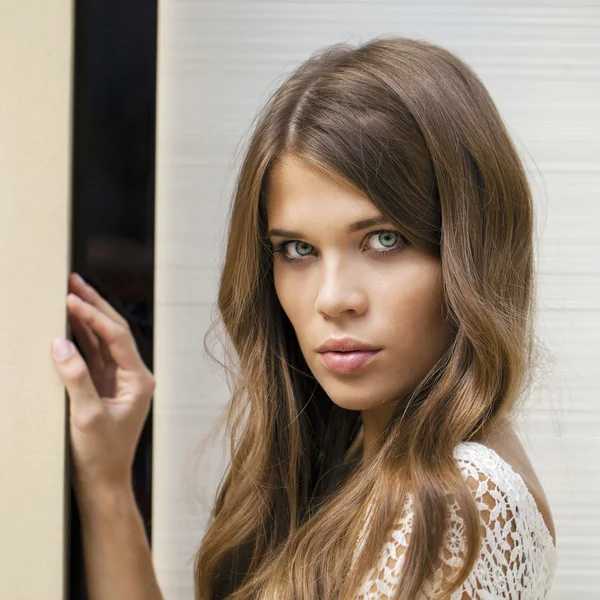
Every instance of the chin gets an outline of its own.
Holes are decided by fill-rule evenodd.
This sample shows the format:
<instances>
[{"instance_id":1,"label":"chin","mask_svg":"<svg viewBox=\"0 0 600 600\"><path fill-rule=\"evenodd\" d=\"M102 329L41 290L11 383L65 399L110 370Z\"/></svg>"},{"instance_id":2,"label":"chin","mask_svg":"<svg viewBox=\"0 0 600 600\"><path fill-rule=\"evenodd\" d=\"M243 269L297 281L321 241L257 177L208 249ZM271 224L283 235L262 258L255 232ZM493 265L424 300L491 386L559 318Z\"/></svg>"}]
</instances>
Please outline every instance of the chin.
<instances>
[{"instance_id":1,"label":"chin","mask_svg":"<svg viewBox=\"0 0 600 600\"><path fill-rule=\"evenodd\" d=\"M335 404L340 408L347 410L354 411L364 411L369 407L364 406L364 403L347 401L335 401L332 399L333 403Z\"/></svg>"},{"instance_id":2,"label":"chin","mask_svg":"<svg viewBox=\"0 0 600 600\"><path fill-rule=\"evenodd\" d=\"M373 378L367 377L350 379L346 381L342 381L328 377L318 377L319 383L331 401L341 408L349 410L367 411L378 410L390 410L390 404L395 404L400 397L407 392L408 387L398 382L394 385L381 386L381 378Z\"/></svg>"},{"instance_id":3,"label":"chin","mask_svg":"<svg viewBox=\"0 0 600 600\"><path fill-rule=\"evenodd\" d=\"M331 386L322 386L327 395L334 404L344 409L362 411L371 409L378 405L376 399L370 398L366 398L364 393L360 393L360 389L354 389L345 393L345 392L339 390L333 390Z\"/></svg>"}]
</instances>

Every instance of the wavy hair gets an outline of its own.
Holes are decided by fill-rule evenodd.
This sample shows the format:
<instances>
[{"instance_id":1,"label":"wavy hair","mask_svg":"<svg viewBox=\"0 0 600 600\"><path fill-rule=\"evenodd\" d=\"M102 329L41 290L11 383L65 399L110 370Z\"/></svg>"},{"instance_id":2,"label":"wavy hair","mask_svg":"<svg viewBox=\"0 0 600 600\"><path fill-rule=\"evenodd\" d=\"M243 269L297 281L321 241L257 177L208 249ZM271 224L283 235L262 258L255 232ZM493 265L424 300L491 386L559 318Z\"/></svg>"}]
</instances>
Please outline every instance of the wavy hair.
<instances>
[{"instance_id":1,"label":"wavy hair","mask_svg":"<svg viewBox=\"0 0 600 600\"><path fill-rule=\"evenodd\" d=\"M413 523L396 600L412 600L419 596L438 564L447 526L449 497L456 501L463 519L466 548L463 565L448 579L442 598L447 598L463 582L476 561L481 545L480 520L472 493L453 458L453 448L511 413L527 384L533 353L533 210L531 192L522 163L489 93L471 68L447 50L426 41L397 37L377 37L357 47L341 42L318 51L283 80L257 117L236 183L229 221L227 246L218 295L219 314L233 352L231 399L225 416L231 463L219 484L208 527L194 559L196 600L242 599L315 600L351 599L376 561L410 493L413 498ZM295 155L366 195L413 246L440 260L444 309L453 337L444 355L396 407L377 456L366 466L361 466L361 414L335 406L311 374L290 323L278 302L273 283L273 255L267 236L265 196L270 169L286 154ZM370 524L363 549L356 555L356 542L369 514Z\"/></svg>"}]
</instances>

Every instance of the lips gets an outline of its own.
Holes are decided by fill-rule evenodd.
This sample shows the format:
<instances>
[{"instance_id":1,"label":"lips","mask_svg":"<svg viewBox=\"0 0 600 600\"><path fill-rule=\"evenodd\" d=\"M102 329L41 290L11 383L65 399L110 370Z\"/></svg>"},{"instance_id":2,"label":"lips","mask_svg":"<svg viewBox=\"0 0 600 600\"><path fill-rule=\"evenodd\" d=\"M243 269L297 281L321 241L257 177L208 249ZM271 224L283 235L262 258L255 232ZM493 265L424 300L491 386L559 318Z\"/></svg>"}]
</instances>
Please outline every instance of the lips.
<instances>
[{"instance_id":1,"label":"lips","mask_svg":"<svg viewBox=\"0 0 600 600\"><path fill-rule=\"evenodd\" d=\"M352 373L364 367L374 359L379 354L380 350L366 351L362 350L360 351L354 351L346 352L334 351L322 352L319 354L322 364L329 370L339 373Z\"/></svg>"},{"instance_id":2,"label":"lips","mask_svg":"<svg viewBox=\"0 0 600 600\"><path fill-rule=\"evenodd\" d=\"M345 337L341 338L330 338L316 350L321 353L328 352L372 352L380 350L381 348L366 342L361 341L350 337Z\"/></svg>"},{"instance_id":3,"label":"lips","mask_svg":"<svg viewBox=\"0 0 600 600\"><path fill-rule=\"evenodd\" d=\"M354 372L364 367L374 359L382 349L372 344L347 336L340 338L330 338L317 349L322 364L329 370L339 373L349 373Z\"/></svg>"}]
</instances>

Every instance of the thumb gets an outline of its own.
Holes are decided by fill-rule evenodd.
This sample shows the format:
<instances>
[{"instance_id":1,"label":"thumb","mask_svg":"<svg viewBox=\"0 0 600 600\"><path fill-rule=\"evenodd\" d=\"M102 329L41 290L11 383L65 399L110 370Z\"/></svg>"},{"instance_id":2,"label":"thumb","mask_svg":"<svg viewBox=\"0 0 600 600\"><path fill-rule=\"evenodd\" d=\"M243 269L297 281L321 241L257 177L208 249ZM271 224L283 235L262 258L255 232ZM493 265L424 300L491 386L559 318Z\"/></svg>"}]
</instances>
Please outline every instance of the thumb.
<instances>
[{"instance_id":1,"label":"thumb","mask_svg":"<svg viewBox=\"0 0 600 600\"><path fill-rule=\"evenodd\" d=\"M52 355L57 371L67 390L71 405L71 412L83 417L103 410L104 406L98 394L85 361L73 343L67 339L55 339L52 344Z\"/></svg>"}]
</instances>

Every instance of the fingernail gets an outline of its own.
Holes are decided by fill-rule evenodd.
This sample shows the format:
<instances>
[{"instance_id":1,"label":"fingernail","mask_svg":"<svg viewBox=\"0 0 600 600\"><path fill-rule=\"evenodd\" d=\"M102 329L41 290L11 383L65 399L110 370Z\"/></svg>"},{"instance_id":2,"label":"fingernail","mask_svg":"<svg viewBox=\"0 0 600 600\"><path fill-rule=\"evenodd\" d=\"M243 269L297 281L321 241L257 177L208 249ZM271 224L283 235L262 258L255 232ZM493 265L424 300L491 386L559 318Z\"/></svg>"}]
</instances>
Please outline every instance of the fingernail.
<instances>
[{"instance_id":1,"label":"fingernail","mask_svg":"<svg viewBox=\"0 0 600 600\"><path fill-rule=\"evenodd\" d=\"M70 340L62 339L54 339L52 346L52 350L54 357L58 360L63 360L71 356L74 350L74 344Z\"/></svg>"},{"instance_id":2,"label":"fingernail","mask_svg":"<svg viewBox=\"0 0 600 600\"><path fill-rule=\"evenodd\" d=\"M85 285L86 283L82 277L77 273L75 273L74 276L74 278L78 283L83 284Z\"/></svg>"}]
</instances>

